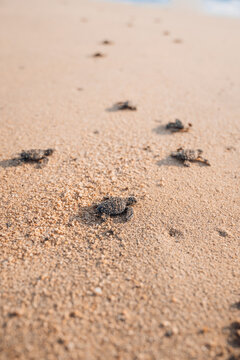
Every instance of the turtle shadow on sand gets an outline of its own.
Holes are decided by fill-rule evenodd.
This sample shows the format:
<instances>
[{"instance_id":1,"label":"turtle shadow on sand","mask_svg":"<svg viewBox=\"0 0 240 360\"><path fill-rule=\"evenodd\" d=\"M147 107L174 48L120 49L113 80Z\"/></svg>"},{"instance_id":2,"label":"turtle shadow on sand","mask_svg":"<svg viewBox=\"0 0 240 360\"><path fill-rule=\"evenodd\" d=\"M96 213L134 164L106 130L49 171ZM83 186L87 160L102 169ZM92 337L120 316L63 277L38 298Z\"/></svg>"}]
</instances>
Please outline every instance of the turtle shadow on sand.
<instances>
[{"instance_id":1,"label":"turtle shadow on sand","mask_svg":"<svg viewBox=\"0 0 240 360\"><path fill-rule=\"evenodd\" d=\"M41 169L43 167L48 163L48 156L52 155L55 150L50 148L45 150L37 149L30 149L32 150L23 151L20 153L18 158L16 158L0 161L0 166L4 168L10 167L14 167L22 165L23 163L36 164L35 168Z\"/></svg>"},{"instance_id":2,"label":"turtle shadow on sand","mask_svg":"<svg viewBox=\"0 0 240 360\"><path fill-rule=\"evenodd\" d=\"M87 206L83 206L79 205L78 207L79 209L78 213L70 217L68 225L71 226L72 226L74 221L90 226L95 226L96 224L100 225L103 221L102 220L98 215L96 211L97 205L98 204L92 204L94 205Z\"/></svg>"},{"instance_id":3,"label":"turtle shadow on sand","mask_svg":"<svg viewBox=\"0 0 240 360\"><path fill-rule=\"evenodd\" d=\"M14 159L9 159L0 161L0 167L4 168L8 168L13 167L22 166L23 162L21 158L12 158Z\"/></svg>"},{"instance_id":4,"label":"turtle shadow on sand","mask_svg":"<svg viewBox=\"0 0 240 360\"><path fill-rule=\"evenodd\" d=\"M68 226L71 227L77 226L75 222L86 225L89 227L96 227L96 237L102 236L108 240L113 239L119 241L120 246L123 247L125 246L122 243L122 239L118 231L114 225L121 223L125 223L122 216L117 217L110 217L107 221L99 216L96 210L98 205L94 204L89 206L83 206L79 205L79 209L78 213L74 215L69 218ZM114 224L110 222L114 219Z\"/></svg>"},{"instance_id":5,"label":"turtle shadow on sand","mask_svg":"<svg viewBox=\"0 0 240 360\"><path fill-rule=\"evenodd\" d=\"M152 129L153 132L159 135L170 135L172 134L171 131L170 132L167 128L166 130L166 125L160 125Z\"/></svg>"},{"instance_id":6,"label":"turtle shadow on sand","mask_svg":"<svg viewBox=\"0 0 240 360\"><path fill-rule=\"evenodd\" d=\"M89 206L83 206L79 205L79 209L78 213L70 217L68 225L71 226L74 221L84 224L88 226L94 226L103 224L107 221L111 221L115 224L123 224L127 222L126 215L126 211L125 211L121 214L115 215L111 215L108 219L100 216L98 212L97 211L97 206L100 204L93 204Z\"/></svg>"},{"instance_id":7,"label":"turtle shadow on sand","mask_svg":"<svg viewBox=\"0 0 240 360\"><path fill-rule=\"evenodd\" d=\"M127 211L125 210L122 214L114 215L110 215L109 218L103 219L105 218L102 218L98 215L96 216L100 217L102 223L107 222L105 221L110 221L114 223L115 224L126 224L128 222L127 215Z\"/></svg>"},{"instance_id":8,"label":"turtle shadow on sand","mask_svg":"<svg viewBox=\"0 0 240 360\"><path fill-rule=\"evenodd\" d=\"M176 160L170 156L168 156L160 160L158 160L156 164L159 166L165 166L169 167L173 166L180 167L184 167L184 165L180 162Z\"/></svg>"},{"instance_id":9,"label":"turtle shadow on sand","mask_svg":"<svg viewBox=\"0 0 240 360\"><path fill-rule=\"evenodd\" d=\"M48 161L48 159L44 159L40 162L29 161L20 157L16 158L14 158L0 161L0 167L4 168L17 167L27 163L33 166L37 169L41 169L47 165Z\"/></svg>"},{"instance_id":10,"label":"turtle shadow on sand","mask_svg":"<svg viewBox=\"0 0 240 360\"><path fill-rule=\"evenodd\" d=\"M117 105L118 104L114 104L114 105L110 107L105 109L105 111L110 112L115 112L119 111L119 109Z\"/></svg>"}]
</instances>

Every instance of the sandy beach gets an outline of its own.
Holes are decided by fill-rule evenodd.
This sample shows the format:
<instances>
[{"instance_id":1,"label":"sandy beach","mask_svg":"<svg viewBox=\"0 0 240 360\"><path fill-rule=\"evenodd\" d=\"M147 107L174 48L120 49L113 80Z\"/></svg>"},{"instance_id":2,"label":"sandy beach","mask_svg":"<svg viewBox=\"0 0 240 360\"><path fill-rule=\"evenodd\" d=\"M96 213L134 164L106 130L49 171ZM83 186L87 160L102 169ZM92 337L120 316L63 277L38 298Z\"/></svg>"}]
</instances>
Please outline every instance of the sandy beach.
<instances>
[{"instance_id":1,"label":"sandy beach","mask_svg":"<svg viewBox=\"0 0 240 360\"><path fill-rule=\"evenodd\" d=\"M113 2L79 0L0 0L0 230L0 359L43 360L67 359L82 360L198 360L213 359L236 360L240 358L240 221L240 19L210 16L191 10L186 11L153 5L120 4ZM128 197L133 195L137 198L133 218L126 222L123 216L111 217L105 220L96 215L96 206L106 196ZM180 147L191 149L202 149L211 166L196 162L187 167L170 155ZM42 166L17 160L22 150L55 148L48 162ZM175 119L181 119L184 124L192 123L189 133L173 133L164 126ZM136 111L115 111L114 103L131 100L137 107ZM104 56L94 57L97 52Z\"/></svg>"}]
</instances>

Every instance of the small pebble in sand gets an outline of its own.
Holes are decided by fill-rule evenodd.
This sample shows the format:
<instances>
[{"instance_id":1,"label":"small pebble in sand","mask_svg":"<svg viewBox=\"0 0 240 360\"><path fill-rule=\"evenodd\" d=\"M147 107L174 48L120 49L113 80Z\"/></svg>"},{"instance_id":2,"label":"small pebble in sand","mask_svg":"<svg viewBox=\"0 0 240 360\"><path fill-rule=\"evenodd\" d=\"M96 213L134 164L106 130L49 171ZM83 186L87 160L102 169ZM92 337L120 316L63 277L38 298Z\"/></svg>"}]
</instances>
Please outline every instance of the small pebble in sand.
<instances>
[{"instance_id":1,"label":"small pebble in sand","mask_svg":"<svg viewBox=\"0 0 240 360\"><path fill-rule=\"evenodd\" d=\"M183 234L180 230L173 228L172 227L169 231L169 235L172 237L182 237L183 235Z\"/></svg>"},{"instance_id":2,"label":"small pebble in sand","mask_svg":"<svg viewBox=\"0 0 240 360\"><path fill-rule=\"evenodd\" d=\"M17 309L17 310L12 311L8 313L8 317L10 318L19 317L23 315L24 313L25 312L21 309Z\"/></svg>"},{"instance_id":3,"label":"small pebble in sand","mask_svg":"<svg viewBox=\"0 0 240 360\"><path fill-rule=\"evenodd\" d=\"M210 332L210 329L208 327L204 327L199 330L199 334L205 334Z\"/></svg>"},{"instance_id":4,"label":"small pebble in sand","mask_svg":"<svg viewBox=\"0 0 240 360\"><path fill-rule=\"evenodd\" d=\"M137 201L135 197L134 196L130 196L130 197L123 198L117 197L108 197L104 198L102 202L97 206L97 211L100 216L107 217L125 214L126 218L126 222L132 218L133 214L133 210L130 206L135 204Z\"/></svg>"},{"instance_id":5,"label":"small pebble in sand","mask_svg":"<svg viewBox=\"0 0 240 360\"><path fill-rule=\"evenodd\" d=\"M169 337L173 336L173 334L172 330L167 330L165 333L166 338L167 337Z\"/></svg>"},{"instance_id":6,"label":"small pebble in sand","mask_svg":"<svg viewBox=\"0 0 240 360\"><path fill-rule=\"evenodd\" d=\"M128 110L135 111L137 110L137 106L135 105L130 101L125 101L123 102L119 102L114 105L117 109L118 110Z\"/></svg>"},{"instance_id":7,"label":"small pebble in sand","mask_svg":"<svg viewBox=\"0 0 240 360\"><path fill-rule=\"evenodd\" d=\"M176 327L178 326L173 325L168 321L163 321L160 326L166 329L164 336L168 337L172 337L173 335L177 335L179 332L178 328Z\"/></svg>"},{"instance_id":8,"label":"small pebble in sand","mask_svg":"<svg viewBox=\"0 0 240 360\"><path fill-rule=\"evenodd\" d=\"M165 184L165 183L164 179L160 179L159 182L158 181L156 185L159 187L163 187Z\"/></svg>"},{"instance_id":9,"label":"small pebble in sand","mask_svg":"<svg viewBox=\"0 0 240 360\"><path fill-rule=\"evenodd\" d=\"M233 146L229 146L225 148L227 149L226 150L230 151L234 151L237 149Z\"/></svg>"},{"instance_id":10,"label":"small pebble in sand","mask_svg":"<svg viewBox=\"0 0 240 360\"><path fill-rule=\"evenodd\" d=\"M165 320L160 323L160 327L166 327L164 328L169 327L171 326L171 323L169 321Z\"/></svg>"},{"instance_id":11,"label":"small pebble in sand","mask_svg":"<svg viewBox=\"0 0 240 360\"><path fill-rule=\"evenodd\" d=\"M73 311L72 310L69 314L69 317L74 318L81 318L82 317L82 313L80 311L76 310Z\"/></svg>"},{"instance_id":12,"label":"small pebble in sand","mask_svg":"<svg viewBox=\"0 0 240 360\"><path fill-rule=\"evenodd\" d=\"M223 237L227 237L230 235L224 230L219 229L217 230L220 236Z\"/></svg>"},{"instance_id":13,"label":"small pebble in sand","mask_svg":"<svg viewBox=\"0 0 240 360\"><path fill-rule=\"evenodd\" d=\"M143 148L144 151L149 151L150 152L151 151L151 147L148 145L144 147Z\"/></svg>"},{"instance_id":14,"label":"small pebble in sand","mask_svg":"<svg viewBox=\"0 0 240 360\"><path fill-rule=\"evenodd\" d=\"M97 52L93 54L92 57L97 58L101 57L105 57L106 55L100 52Z\"/></svg>"},{"instance_id":15,"label":"small pebble in sand","mask_svg":"<svg viewBox=\"0 0 240 360\"><path fill-rule=\"evenodd\" d=\"M102 289L100 287L96 287L94 290L94 294L97 295L102 295Z\"/></svg>"},{"instance_id":16,"label":"small pebble in sand","mask_svg":"<svg viewBox=\"0 0 240 360\"><path fill-rule=\"evenodd\" d=\"M33 149L21 152L20 155L21 160L27 162L39 162L44 159L53 154L54 151L55 150L50 148L45 150L37 149Z\"/></svg>"},{"instance_id":17,"label":"small pebble in sand","mask_svg":"<svg viewBox=\"0 0 240 360\"><path fill-rule=\"evenodd\" d=\"M104 234L106 236L110 236L114 235L114 231L110 229L110 230L105 231Z\"/></svg>"},{"instance_id":18,"label":"small pebble in sand","mask_svg":"<svg viewBox=\"0 0 240 360\"><path fill-rule=\"evenodd\" d=\"M61 345L65 344L65 340L62 338L58 338L57 341L57 343Z\"/></svg>"},{"instance_id":19,"label":"small pebble in sand","mask_svg":"<svg viewBox=\"0 0 240 360\"><path fill-rule=\"evenodd\" d=\"M200 149L195 150L179 148L176 152L172 152L171 156L182 162L184 166L189 167L191 162L200 162L210 166L210 164L208 160L203 158L202 157L201 155L203 151Z\"/></svg>"},{"instance_id":20,"label":"small pebble in sand","mask_svg":"<svg viewBox=\"0 0 240 360\"><path fill-rule=\"evenodd\" d=\"M192 128L192 124L190 123L189 122L187 127L185 126L184 125L181 120L177 119L173 122L169 122L166 126L166 129L168 129L172 132L188 132L190 128L191 126Z\"/></svg>"}]
</instances>

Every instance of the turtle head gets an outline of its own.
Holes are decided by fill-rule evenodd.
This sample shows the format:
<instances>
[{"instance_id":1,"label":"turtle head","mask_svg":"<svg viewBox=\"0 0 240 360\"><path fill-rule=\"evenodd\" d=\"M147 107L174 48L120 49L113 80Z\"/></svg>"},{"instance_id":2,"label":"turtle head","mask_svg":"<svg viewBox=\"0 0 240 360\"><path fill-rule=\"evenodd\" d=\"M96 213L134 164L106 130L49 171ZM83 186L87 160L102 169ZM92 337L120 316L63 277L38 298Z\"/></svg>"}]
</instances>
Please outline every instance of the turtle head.
<instances>
[{"instance_id":1,"label":"turtle head","mask_svg":"<svg viewBox=\"0 0 240 360\"><path fill-rule=\"evenodd\" d=\"M183 129L184 127L184 126L181 120L177 119L175 120L175 124L178 128L179 126L179 129Z\"/></svg>"},{"instance_id":2,"label":"turtle head","mask_svg":"<svg viewBox=\"0 0 240 360\"><path fill-rule=\"evenodd\" d=\"M47 156L52 155L54 151L54 149L50 148L44 151L44 155Z\"/></svg>"},{"instance_id":3,"label":"turtle head","mask_svg":"<svg viewBox=\"0 0 240 360\"><path fill-rule=\"evenodd\" d=\"M132 205L136 203L137 201L137 199L133 196L131 196L127 198L127 205Z\"/></svg>"}]
</instances>

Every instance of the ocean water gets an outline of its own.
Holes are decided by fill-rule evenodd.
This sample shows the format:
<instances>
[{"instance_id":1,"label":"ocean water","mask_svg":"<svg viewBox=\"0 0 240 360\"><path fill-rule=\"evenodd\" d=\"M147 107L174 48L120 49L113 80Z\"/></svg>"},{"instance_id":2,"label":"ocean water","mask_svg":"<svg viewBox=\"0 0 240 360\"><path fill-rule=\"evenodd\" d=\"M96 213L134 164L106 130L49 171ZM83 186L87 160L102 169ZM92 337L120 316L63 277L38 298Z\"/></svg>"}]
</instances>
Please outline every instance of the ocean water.
<instances>
[{"instance_id":1,"label":"ocean water","mask_svg":"<svg viewBox=\"0 0 240 360\"><path fill-rule=\"evenodd\" d=\"M209 13L215 14L218 15L223 15L236 17L240 17L240 1L238 0L204 0L203 3L204 9Z\"/></svg>"},{"instance_id":2,"label":"ocean water","mask_svg":"<svg viewBox=\"0 0 240 360\"><path fill-rule=\"evenodd\" d=\"M119 1L137 3L141 4L148 3L167 5L187 6L194 7L207 13L215 15L223 16L240 17L240 0L116 0Z\"/></svg>"}]
</instances>

